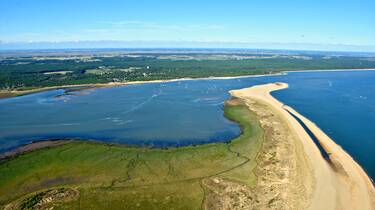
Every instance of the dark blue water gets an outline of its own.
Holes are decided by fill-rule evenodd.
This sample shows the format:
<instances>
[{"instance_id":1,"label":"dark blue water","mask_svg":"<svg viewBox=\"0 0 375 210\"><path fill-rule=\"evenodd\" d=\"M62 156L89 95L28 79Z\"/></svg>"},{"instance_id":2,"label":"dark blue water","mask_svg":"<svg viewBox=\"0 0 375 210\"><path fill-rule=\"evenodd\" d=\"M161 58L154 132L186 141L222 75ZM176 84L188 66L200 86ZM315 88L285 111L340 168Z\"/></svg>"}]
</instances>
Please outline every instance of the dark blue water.
<instances>
[{"instance_id":1,"label":"dark blue water","mask_svg":"<svg viewBox=\"0 0 375 210\"><path fill-rule=\"evenodd\" d=\"M314 122L349 153L354 159L360 163L372 178L375 178L375 140L375 71L352 71L350 72L335 72L313 73L295 73L291 74L284 80L290 84L290 88L276 92L273 95L280 100L293 107L299 112Z\"/></svg>"},{"instance_id":2,"label":"dark blue water","mask_svg":"<svg viewBox=\"0 0 375 210\"><path fill-rule=\"evenodd\" d=\"M291 106L313 121L346 150L368 171L371 176L375 178L375 156L371 154L375 147L375 71L346 71L344 72L310 72L290 73L284 76L257 77L223 80L198 80L127 86L83 91L71 94L64 95L64 90L56 90L19 97L0 100L0 152L37 140L41 140L53 138L69 138L90 139L121 143L157 146L178 146L219 141L227 141L240 134L240 130L238 126L223 116L223 102L230 97L227 91L260 84L278 81L290 83L290 88L273 94L278 99Z\"/></svg>"}]
</instances>

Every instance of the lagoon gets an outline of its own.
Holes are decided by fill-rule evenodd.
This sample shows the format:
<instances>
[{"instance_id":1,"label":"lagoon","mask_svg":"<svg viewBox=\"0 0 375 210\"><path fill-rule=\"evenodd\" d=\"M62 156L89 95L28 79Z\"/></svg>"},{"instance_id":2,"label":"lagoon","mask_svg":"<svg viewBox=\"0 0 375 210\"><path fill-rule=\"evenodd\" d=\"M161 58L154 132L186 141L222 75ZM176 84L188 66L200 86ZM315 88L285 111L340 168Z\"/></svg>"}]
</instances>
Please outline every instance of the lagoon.
<instances>
[{"instance_id":1,"label":"lagoon","mask_svg":"<svg viewBox=\"0 0 375 210\"><path fill-rule=\"evenodd\" d=\"M295 72L282 75L214 80L210 79L194 80L149 84L132 85L109 88L91 89L78 92L65 92L65 90L56 90L0 100L0 153L5 151L38 140L65 138L87 139L118 143L153 146L157 147L178 146L224 141L229 140L240 134L240 128L223 116L223 102L230 97L228 91L271 82L286 82L290 85L289 89L273 93L276 98L292 107L315 123L341 146L366 169L370 176L375 177L375 157L371 154L375 144L375 134L373 130L375 123L375 71L357 71L303 72Z\"/></svg>"}]
</instances>

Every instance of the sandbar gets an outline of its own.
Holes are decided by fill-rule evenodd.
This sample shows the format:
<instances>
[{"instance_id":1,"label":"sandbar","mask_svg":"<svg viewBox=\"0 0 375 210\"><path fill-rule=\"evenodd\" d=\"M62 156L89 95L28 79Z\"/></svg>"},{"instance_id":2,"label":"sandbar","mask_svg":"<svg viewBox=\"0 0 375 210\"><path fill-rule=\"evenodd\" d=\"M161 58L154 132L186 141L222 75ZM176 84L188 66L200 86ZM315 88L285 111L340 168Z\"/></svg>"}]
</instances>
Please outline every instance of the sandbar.
<instances>
[{"instance_id":1,"label":"sandbar","mask_svg":"<svg viewBox=\"0 0 375 210\"><path fill-rule=\"evenodd\" d=\"M344 150L322 131L319 127L290 107L285 105L273 97L269 92L280 90L288 87L287 83L270 83L272 84L261 85L243 89L230 91L231 95L245 100L254 100L259 101L268 105L281 116L288 125L293 135L302 143L305 156L311 166L313 175L313 189L308 209L356 209L367 210L375 209L375 191L374 186L371 180L358 163ZM329 155L329 160L323 157L316 144L296 118L303 122L318 140L322 147Z\"/></svg>"}]
</instances>

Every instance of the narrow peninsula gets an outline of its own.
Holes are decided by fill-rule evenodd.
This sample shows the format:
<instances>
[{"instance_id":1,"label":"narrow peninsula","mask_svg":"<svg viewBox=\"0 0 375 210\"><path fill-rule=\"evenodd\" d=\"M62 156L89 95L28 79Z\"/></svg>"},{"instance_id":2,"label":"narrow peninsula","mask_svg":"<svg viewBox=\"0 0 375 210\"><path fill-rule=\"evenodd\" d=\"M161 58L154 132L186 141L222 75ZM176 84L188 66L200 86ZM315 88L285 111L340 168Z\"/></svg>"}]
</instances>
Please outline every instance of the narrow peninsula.
<instances>
[{"instance_id":1,"label":"narrow peninsula","mask_svg":"<svg viewBox=\"0 0 375 210\"><path fill-rule=\"evenodd\" d=\"M294 140L294 144L302 144L305 162L311 169L312 173L311 182L308 177L304 177L304 185L310 195L309 203L309 209L375 209L375 191L374 186L371 180L361 167L338 145L313 123L290 107L283 104L271 96L270 92L286 88L289 86L284 83L273 83L271 84L256 86L239 90L231 91L232 95L242 99L251 107L251 103L255 101L266 104L285 122L288 127L289 133ZM322 147L323 151L319 151L318 146ZM327 158L321 153L329 154ZM312 136L318 141L314 143ZM307 131L311 132L310 136ZM303 174L298 175L303 177Z\"/></svg>"},{"instance_id":2,"label":"narrow peninsula","mask_svg":"<svg viewBox=\"0 0 375 210\"><path fill-rule=\"evenodd\" d=\"M284 83L272 83L229 92L233 97L225 102L224 113L226 117L238 123L241 127L241 135L231 141L171 148L150 148L86 141L52 141L25 147L10 153L0 161L0 207L8 210L13 209L117 209L121 208L144 209L295 209L357 209L370 210L375 208L375 193L373 183L363 170L342 148L337 145L315 125L292 109L273 98L270 92L289 87Z\"/></svg>"}]
</instances>

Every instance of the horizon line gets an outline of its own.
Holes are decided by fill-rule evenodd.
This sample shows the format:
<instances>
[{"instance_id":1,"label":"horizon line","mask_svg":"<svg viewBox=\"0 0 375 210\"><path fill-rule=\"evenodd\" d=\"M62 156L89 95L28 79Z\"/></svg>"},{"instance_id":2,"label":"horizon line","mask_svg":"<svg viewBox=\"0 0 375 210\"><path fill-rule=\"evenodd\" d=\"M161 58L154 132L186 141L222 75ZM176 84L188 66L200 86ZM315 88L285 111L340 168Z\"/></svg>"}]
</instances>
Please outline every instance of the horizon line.
<instances>
[{"instance_id":1,"label":"horizon line","mask_svg":"<svg viewBox=\"0 0 375 210\"><path fill-rule=\"evenodd\" d=\"M76 41L18 41L12 42L0 41L0 51L25 50L63 50L76 49L74 50L83 49L226 49L249 50L279 50L302 51L342 52L352 52L375 53L375 45L362 45L330 43L329 44L323 43L294 42L290 43L274 42L243 42L213 41L190 41L180 40L182 41L174 40L170 41L162 40L82 40Z\"/></svg>"}]
</instances>

